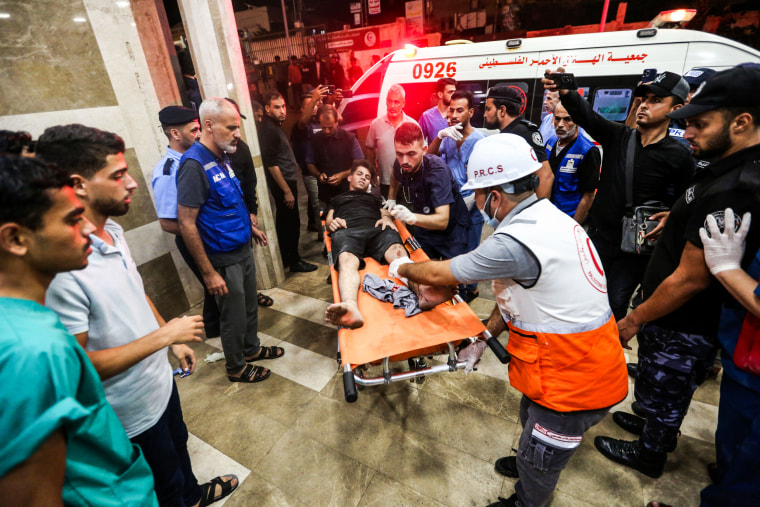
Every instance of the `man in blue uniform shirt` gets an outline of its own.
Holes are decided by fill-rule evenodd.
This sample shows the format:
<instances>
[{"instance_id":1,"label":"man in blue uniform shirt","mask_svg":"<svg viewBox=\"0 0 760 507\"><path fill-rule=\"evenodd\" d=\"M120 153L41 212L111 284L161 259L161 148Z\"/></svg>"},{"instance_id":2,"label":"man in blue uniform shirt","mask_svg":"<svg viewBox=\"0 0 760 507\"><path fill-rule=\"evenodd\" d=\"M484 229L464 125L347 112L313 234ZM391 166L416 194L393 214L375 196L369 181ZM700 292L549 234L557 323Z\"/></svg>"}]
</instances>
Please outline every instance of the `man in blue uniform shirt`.
<instances>
[{"instance_id":1,"label":"man in blue uniform shirt","mask_svg":"<svg viewBox=\"0 0 760 507\"><path fill-rule=\"evenodd\" d=\"M424 142L422 131L417 124L406 122L397 128L394 139L397 160L394 164L389 195L390 200L395 200L398 193L403 192L405 199L413 204L414 213L403 205L395 205L391 213L394 217L407 224L416 226L415 235L426 254L432 259L448 259L467 252L468 233L471 225L468 211L459 191L459 186L448 167L439 157L426 154L427 147Z\"/></svg>"},{"instance_id":2,"label":"man in blue uniform shirt","mask_svg":"<svg viewBox=\"0 0 760 507\"><path fill-rule=\"evenodd\" d=\"M157 213L162 230L175 235L175 244L183 258L204 288L204 299L203 314L206 337L219 337L219 312L214 299L206 289L203 278L187 248L180 233L177 218L177 197L176 176L182 154L200 137L200 127L195 110L180 106L167 106L159 112L159 122L169 142L166 154L153 169L152 184Z\"/></svg>"},{"instance_id":3,"label":"man in blue uniform shirt","mask_svg":"<svg viewBox=\"0 0 760 507\"><path fill-rule=\"evenodd\" d=\"M485 138L484 134L473 127L470 122L474 112L474 98L471 92L464 90L458 90L452 94L448 111L450 126L440 131L429 146L428 153L435 155L439 155L449 168L460 188L467 182L466 169L470 156L475 145L479 140ZM468 242L467 251L471 251L478 247L480 243L484 220L474 203L474 194L472 190L461 190L461 194L467 205L472 225L468 235ZM470 301L478 296L477 284L467 284L466 301Z\"/></svg>"},{"instance_id":4,"label":"man in blue uniform shirt","mask_svg":"<svg viewBox=\"0 0 760 507\"><path fill-rule=\"evenodd\" d=\"M430 145L441 130L449 126L447 120L449 106L452 95L456 90L457 81L452 78L440 78L436 84L436 94L438 101L436 105L423 112L419 120L419 124L422 129L426 144Z\"/></svg>"}]
</instances>

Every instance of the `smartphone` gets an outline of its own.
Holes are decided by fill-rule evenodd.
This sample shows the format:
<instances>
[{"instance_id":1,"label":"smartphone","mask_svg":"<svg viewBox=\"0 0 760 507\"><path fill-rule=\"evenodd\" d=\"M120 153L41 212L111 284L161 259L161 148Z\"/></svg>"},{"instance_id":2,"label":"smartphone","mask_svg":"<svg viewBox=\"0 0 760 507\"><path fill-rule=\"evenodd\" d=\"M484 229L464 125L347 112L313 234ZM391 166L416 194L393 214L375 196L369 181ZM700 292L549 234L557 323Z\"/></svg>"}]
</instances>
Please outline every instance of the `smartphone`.
<instances>
[{"instance_id":1,"label":"smartphone","mask_svg":"<svg viewBox=\"0 0 760 507\"><path fill-rule=\"evenodd\" d=\"M563 90L576 90L577 88L574 77L574 74L570 73L550 73L546 76L557 84L558 89Z\"/></svg>"},{"instance_id":2,"label":"smartphone","mask_svg":"<svg viewBox=\"0 0 760 507\"><path fill-rule=\"evenodd\" d=\"M335 85L327 85L327 89L326 94L329 95L334 95L335 93Z\"/></svg>"},{"instance_id":3,"label":"smartphone","mask_svg":"<svg viewBox=\"0 0 760 507\"><path fill-rule=\"evenodd\" d=\"M644 83L649 83L653 81L654 81L657 76L657 69L653 68L648 68L650 69L645 69L642 74L641 82Z\"/></svg>"}]
</instances>

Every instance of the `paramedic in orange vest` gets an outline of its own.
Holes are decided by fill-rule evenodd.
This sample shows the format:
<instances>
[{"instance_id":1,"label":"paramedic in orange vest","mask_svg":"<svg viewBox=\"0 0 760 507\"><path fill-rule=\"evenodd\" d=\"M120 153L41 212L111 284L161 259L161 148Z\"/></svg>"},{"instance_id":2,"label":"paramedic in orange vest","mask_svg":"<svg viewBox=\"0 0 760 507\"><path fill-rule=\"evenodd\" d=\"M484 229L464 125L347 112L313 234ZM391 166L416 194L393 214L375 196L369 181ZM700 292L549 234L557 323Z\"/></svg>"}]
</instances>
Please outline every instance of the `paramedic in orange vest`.
<instances>
[{"instance_id":1,"label":"paramedic in orange vest","mask_svg":"<svg viewBox=\"0 0 760 507\"><path fill-rule=\"evenodd\" d=\"M605 417L611 407L626 398L628 387L625 360L606 293L606 279L596 251L582 227L548 200L536 198L537 178L534 174L541 166L534 151L523 138L512 134L496 134L479 141L470 156L464 190L473 189L477 206L495 232L474 251L448 260L413 263L407 258L395 260L390 267L391 275L431 285L455 285L491 280L498 304L488 322L488 329L494 337L509 329L508 351L512 356L509 368L509 383L522 393L520 416L523 427L517 455L498 459L495 465L496 471L508 477L519 478L512 496L488 507L511 506L541 507L548 503L561 472L581 442L585 432ZM470 348L482 353L485 344L478 341L463 351L460 357L471 355Z\"/></svg>"}]
</instances>

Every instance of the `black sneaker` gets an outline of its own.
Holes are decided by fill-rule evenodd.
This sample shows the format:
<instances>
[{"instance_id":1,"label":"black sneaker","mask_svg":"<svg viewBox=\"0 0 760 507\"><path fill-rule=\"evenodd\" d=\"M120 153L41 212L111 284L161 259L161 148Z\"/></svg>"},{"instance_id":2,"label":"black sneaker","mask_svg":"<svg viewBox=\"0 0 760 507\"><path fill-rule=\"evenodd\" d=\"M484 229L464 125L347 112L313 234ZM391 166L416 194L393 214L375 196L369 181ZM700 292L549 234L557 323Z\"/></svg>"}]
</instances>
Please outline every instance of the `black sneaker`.
<instances>
[{"instance_id":1,"label":"black sneaker","mask_svg":"<svg viewBox=\"0 0 760 507\"><path fill-rule=\"evenodd\" d=\"M495 471L500 474L507 477L512 478L517 478L519 477L518 473L516 456L510 456L497 459L495 463Z\"/></svg>"},{"instance_id":2,"label":"black sneaker","mask_svg":"<svg viewBox=\"0 0 760 507\"><path fill-rule=\"evenodd\" d=\"M317 265L308 263L302 260L295 264L290 266L290 273L301 272L311 272L317 270Z\"/></svg>"}]
</instances>

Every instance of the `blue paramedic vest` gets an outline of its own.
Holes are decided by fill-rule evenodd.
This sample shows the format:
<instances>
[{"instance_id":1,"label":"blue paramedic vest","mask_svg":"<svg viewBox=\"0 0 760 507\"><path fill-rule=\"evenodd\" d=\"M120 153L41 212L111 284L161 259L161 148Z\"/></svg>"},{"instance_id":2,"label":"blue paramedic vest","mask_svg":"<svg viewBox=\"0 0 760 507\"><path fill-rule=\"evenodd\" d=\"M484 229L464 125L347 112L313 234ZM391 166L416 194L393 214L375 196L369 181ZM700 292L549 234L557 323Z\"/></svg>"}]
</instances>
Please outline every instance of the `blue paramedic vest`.
<instances>
[{"instance_id":1,"label":"blue paramedic vest","mask_svg":"<svg viewBox=\"0 0 760 507\"><path fill-rule=\"evenodd\" d=\"M213 254L232 251L251 241L251 221L244 200L240 183L225 160L223 167L212 152L197 141L183 154L180 166L188 159L196 160L203 167L209 182L209 192L207 201L200 207L196 223L201 238L207 252Z\"/></svg>"},{"instance_id":2,"label":"blue paramedic vest","mask_svg":"<svg viewBox=\"0 0 760 507\"><path fill-rule=\"evenodd\" d=\"M595 145L580 132L577 138L560 163L554 179L551 200L559 209L572 217L582 197L582 193L578 188L578 181L576 172L588 151ZM556 135L550 138L545 146L547 157L551 157L552 150L558 139Z\"/></svg>"}]
</instances>

